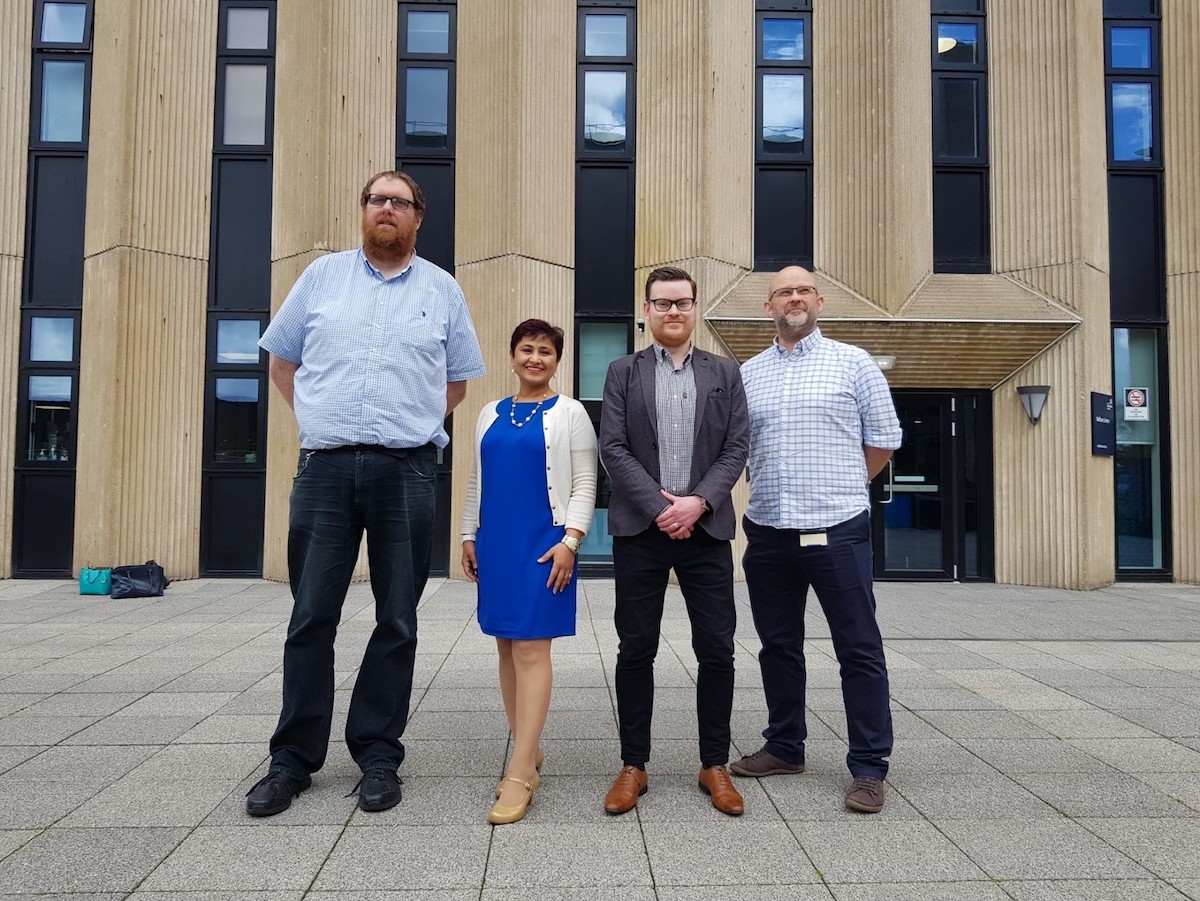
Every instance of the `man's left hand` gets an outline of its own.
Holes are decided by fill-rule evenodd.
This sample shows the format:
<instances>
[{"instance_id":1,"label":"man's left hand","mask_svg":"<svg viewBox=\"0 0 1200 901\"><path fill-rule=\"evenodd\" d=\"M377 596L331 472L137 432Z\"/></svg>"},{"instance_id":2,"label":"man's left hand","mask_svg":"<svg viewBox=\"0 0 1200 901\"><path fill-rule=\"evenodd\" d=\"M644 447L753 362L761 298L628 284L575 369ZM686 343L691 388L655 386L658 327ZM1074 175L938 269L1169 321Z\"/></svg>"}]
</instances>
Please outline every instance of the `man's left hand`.
<instances>
[{"instance_id":1,"label":"man's left hand","mask_svg":"<svg viewBox=\"0 0 1200 901\"><path fill-rule=\"evenodd\" d=\"M696 495L682 496L674 495L664 489L659 489L662 496L669 502L669 506L659 514L655 521L656 525L672 539L686 539L691 535L697 522L705 512L704 502Z\"/></svg>"}]
</instances>

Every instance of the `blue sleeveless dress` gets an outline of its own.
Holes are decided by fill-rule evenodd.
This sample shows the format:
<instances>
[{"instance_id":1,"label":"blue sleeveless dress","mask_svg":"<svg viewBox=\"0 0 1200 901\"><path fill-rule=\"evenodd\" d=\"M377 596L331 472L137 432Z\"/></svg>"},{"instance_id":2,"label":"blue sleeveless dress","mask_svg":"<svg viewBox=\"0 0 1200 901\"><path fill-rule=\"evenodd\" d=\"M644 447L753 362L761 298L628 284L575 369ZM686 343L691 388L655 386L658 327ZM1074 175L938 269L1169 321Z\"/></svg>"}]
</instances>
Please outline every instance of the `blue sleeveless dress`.
<instances>
[{"instance_id":1,"label":"blue sleeveless dress","mask_svg":"<svg viewBox=\"0 0 1200 901\"><path fill-rule=\"evenodd\" d=\"M483 633L509 639L536 639L575 635L577 574L564 591L555 596L546 585L552 563L537 563L538 558L562 539L564 527L554 525L546 488L546 451L542 415L558 401L557 396L544 403L526 424L525 419L534 409L535 403L518 403L510 418L511 397L497 403L498 416L483 437L481 448L482 486L479 527L476 534L476 550L479 572L477 617ZM513 427L512 418L524 426Z\"/></svg>"}]
</instances>

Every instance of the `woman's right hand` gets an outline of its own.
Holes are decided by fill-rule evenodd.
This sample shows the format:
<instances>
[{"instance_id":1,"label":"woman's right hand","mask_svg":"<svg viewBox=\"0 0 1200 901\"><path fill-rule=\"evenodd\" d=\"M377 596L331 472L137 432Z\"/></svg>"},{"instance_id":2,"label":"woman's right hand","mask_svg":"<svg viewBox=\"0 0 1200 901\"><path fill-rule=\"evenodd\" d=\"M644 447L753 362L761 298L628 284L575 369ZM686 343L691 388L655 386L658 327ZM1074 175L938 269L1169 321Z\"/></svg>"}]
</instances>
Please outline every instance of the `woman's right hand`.
<instances>
[{"instance_id":1,"label":"woman's right hand","mask_svg":"<svg viewBox=\"0 0 1200 901\"><path fill-rule=\"evenodd\" d=\"M469 540L462 543L462 568L467 578L473 582L478 582L478 565L476 555L476 546L474 540Z\"/></svg>"}]
</instances>

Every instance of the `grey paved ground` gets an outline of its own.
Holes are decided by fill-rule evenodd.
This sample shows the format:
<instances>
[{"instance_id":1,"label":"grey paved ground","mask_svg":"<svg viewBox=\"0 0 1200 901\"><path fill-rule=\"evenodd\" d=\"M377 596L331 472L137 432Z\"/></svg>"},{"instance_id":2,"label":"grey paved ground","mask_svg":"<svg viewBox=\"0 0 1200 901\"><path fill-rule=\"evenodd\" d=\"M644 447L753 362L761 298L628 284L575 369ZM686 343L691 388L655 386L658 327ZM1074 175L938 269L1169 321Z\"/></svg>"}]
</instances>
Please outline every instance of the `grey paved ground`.
<instances>
[{"instance_id":1,"label":"grey paved ground","mask_svg":"<svg viewBox=\"0 0 1200 901\"><path fill-rule=\"evenodd\" d=\"M262 771L279 701L281 647L290 601L285 587L265 581L197 581L173 584L163 600L80 599L69 582L0 582L0 899L390 899L396 901L559 898L634 901L698 899L836 899L840 901L1161 901L1200 897L1200 588L1125 584L1089 594L994 586L880 585L880 614L888 645L897 736L887 808L876 817L843 810L845 731L836 668L820 613L809 613L811 731L807 774L738 781L747 798L747 815L734 821L714 811L695 785L694 665L681 598L671 596L659 660L651 789L633 814L607 818L600 800L620 761L610 679L615 654L611 582L583 582L578 636L555 642L556 692L546 736L546 778L524 823L492 829L484 818L508 748L490 644L474 624L472 585L432 583L421 608L421 637L401 806L382 815L357 812L349 792L357 774L339 740L313 786L285 814L260 822L243 815L243 794ZM738 752L757 749L764 716L752 623L739 585L739 653L733 736ZM346 606L338 659L338 717L343 716L372 617L368 588L355 585Z\"/></svg>"}]
</instances>

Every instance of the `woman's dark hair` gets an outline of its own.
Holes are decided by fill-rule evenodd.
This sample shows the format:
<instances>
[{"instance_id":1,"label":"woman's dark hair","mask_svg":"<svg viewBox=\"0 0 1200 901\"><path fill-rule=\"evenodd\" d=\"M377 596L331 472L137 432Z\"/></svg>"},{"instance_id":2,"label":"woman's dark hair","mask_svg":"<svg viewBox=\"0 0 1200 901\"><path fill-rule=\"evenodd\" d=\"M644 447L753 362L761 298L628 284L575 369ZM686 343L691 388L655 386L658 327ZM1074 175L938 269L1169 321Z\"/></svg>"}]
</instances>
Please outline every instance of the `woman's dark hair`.
<instances>
[{"instance_id":1,"label":"woman's dark hair","mask_svg":"<svg viewBox=\"0 0 1200 901\"><path fill-rule=\"evenodd\" d=\"M528 319L517 326L514 331L510 343L510 356L514 354L517 346L523 339L541 337L550 340L555 349L557 359L561 360L564 343L564 333L562 329L539 319Z\"/></svg>"}]
</instances>

